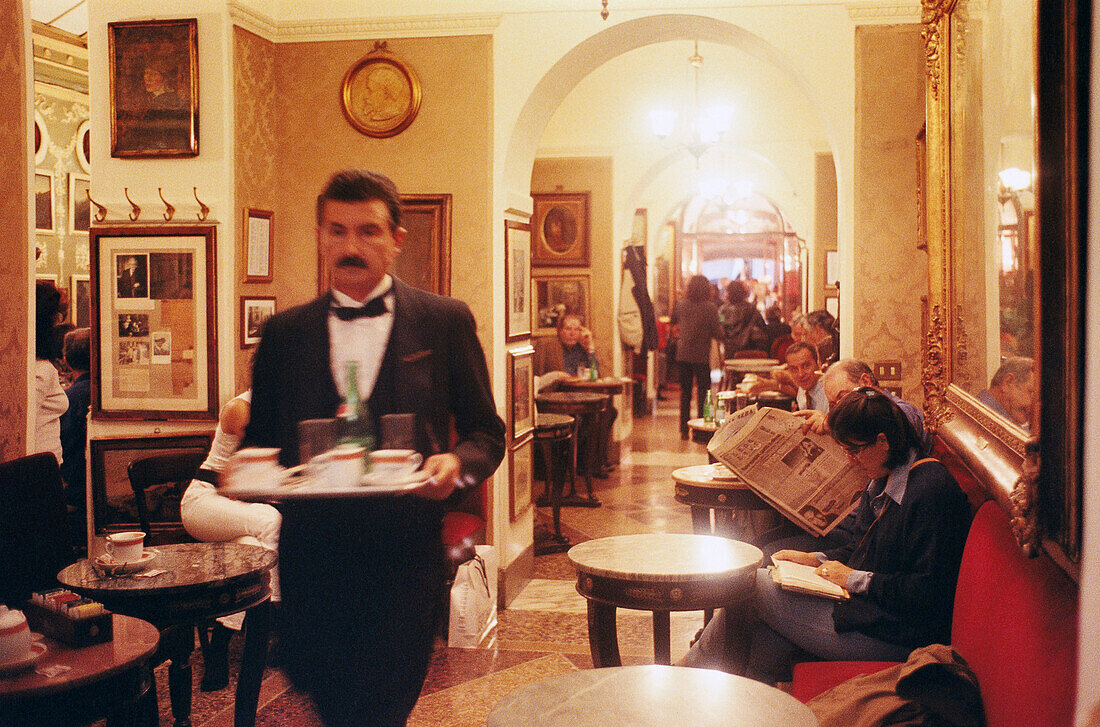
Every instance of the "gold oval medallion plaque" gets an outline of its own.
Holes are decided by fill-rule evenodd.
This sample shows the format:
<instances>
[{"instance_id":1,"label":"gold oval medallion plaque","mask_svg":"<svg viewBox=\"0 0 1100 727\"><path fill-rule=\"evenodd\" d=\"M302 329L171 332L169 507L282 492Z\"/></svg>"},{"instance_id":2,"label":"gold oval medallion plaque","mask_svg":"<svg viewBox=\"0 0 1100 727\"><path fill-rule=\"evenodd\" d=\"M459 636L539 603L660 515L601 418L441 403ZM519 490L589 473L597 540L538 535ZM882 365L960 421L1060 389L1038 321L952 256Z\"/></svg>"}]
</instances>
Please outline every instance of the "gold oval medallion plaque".
<instances>
[{"instance_id":1,"label":"gold oval medallion plaque","mask_svg":"<svg viewBox=\"0 0 1100 727\"><path fill-rule=\"evenodd\" d=\"M385 138L397 135L412 123L418 112L421 99L421 90L418 78L409 66L386 52L383 44L363 58L348 71L343 81L342 94L344 112L352 125L361 132L374 138Z\"/></svg>"}]
</instances>

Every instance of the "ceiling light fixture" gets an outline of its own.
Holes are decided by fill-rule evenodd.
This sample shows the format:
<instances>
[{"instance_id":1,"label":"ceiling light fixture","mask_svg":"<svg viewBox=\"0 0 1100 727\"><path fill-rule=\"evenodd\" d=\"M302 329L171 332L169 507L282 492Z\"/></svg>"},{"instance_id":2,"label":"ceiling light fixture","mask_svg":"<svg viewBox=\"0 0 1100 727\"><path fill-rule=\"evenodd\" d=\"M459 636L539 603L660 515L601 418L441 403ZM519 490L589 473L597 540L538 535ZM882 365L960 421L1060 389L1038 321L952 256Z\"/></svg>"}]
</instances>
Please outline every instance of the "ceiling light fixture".
<instances>
[{"instance_id":1,"label":"ceiling light fixture","mask_svg":"<svg viewBox=\"0 0 1100 727\"><path fill-rule=\"evenodd\" d=\"M605 21L609 18L608 4L608 0L602 0L601 18Z\"/></svg>"},{"instance_id":2,"label":"ceiling light fixture","mask_svg":"<svg viewBox=\"0 0 1100 727\"><path fill-rule=\"evenodd\" d=\"M675 143L689 152L695 159L698 168L700 158L711 148L719 143L730 128L733 109L729 104L716 104L701 110L699 99L703 59L698 50L698 40L694 45L694 53L687 59L693 70L694 80L693 106L690 117L683 120L677 135L677 121L680 117L677 112L669 109L655 109L650 112L651 130L662 141L672 139L675 135L680 138Z\"/></svg>"}]
</instances>

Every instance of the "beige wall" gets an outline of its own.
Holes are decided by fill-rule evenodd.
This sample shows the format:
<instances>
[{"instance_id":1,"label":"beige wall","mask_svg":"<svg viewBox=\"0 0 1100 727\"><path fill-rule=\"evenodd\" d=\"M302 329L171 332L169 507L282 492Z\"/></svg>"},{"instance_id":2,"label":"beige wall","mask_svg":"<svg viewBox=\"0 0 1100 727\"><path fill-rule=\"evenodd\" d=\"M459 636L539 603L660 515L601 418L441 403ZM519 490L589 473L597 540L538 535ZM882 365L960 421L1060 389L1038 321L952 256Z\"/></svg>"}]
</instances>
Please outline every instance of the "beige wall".
<instances>
[{"instance_id":1,"label":"beige wall","mask_svg":"<svg viewBox=\"0 0 1100 727\"><path fill-rule=\"evenodd\" d=\"M0 197L0 219L6 222L0 226L0 287L4 292L0 299L0 408L0 462L26 454L30 358L28 348L33 352L33 335L30 324L33 312L30 295L30 232L29 203L30 165L28 159L28 142L29 106L27 97L29 36L25 22L23 0L0 3L0 95L5 101L0 107L0 178L8 180Z\"/></svg>"},{"instance_id":2,"label":"beige wall","mask_svg":"<svg viewBox=\"0 0 1100 727\"><path fill-rule=\"evenodd\" d=\"M804 304L803 309L807 311L826 307L825 296L836 296L835 280L826 280L826 252L838 250L837 230L838 208L836 170L832 153L814 154L815 189L814 194L814 223L815 235L812 247L811 270L805 272L811 283L811 300Z\"/></svg>"},{"instance_id":3,"label":"beige wall","mask_svg":"<svg viewBox=\"0 0 1100 727\"><path fill-rule=\"evenodd\" d=\"M854 355L869 362L901 359L905 399L922 402L920 383L921 318L920 298L927 291L927 255L916 248L918 240L916 137L924 122L924 88L923 45L918 24L893 26L864 26L856 28L856 105L854 231L852 263L854 268L853 345Z\"/></svg>"},{"instance_id":4,"label":"beige wall","mask_svg":"<svg viewBox=\"0 0 1100 727\"><path fill-rule=\"evenodd\" d=\"M530 188L533 193L572 192L590 192L590 268L539 267L532 270L532 276L560 275L565 276L588 275L592 321L590 325L597 346L601 372L610 373L613 350L616 301L613 296L616 275L621 267L616 261L613 234L613 171L611 158L559 158L535 160Z\"/></svg>"}]
</instances>

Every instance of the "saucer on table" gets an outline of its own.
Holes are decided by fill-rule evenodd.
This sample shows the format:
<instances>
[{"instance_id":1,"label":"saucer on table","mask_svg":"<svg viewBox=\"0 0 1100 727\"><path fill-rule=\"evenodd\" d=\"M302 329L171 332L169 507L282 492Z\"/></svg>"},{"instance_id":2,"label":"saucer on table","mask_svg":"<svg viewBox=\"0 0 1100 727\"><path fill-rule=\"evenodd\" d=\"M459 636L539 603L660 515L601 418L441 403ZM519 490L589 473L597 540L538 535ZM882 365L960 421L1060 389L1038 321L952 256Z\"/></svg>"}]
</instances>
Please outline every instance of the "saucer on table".
<instances>
[{"instance_id":1,"label":"saucer on table","mask_svg":"<svg viewBox=\"0 0 1100 727\"><path fill-rule=\"evenodd\" d=\"M25 656L6 662L0 662L0 674L8 674L17 672L30 667L46 654L47 648L45 644L39 641L35 641L30 646L30 650ZM33 635L40 638L38 634Z\"/></svg>"},{"instance_id":2,"label":"saucer on table","mask_svg":"<svg viewBox=\"0 0 1100 727\"><path fill-rule=\"evenodd\" d=\"M110 575L138 572L148 567L156 558L159 554L158 550L151 548L146 548L138 560L128 561L120 561L106 554L102 554L94 559L95 565Z\"/></svg>"},{"instance_id":3,"label":"saucer on table","mask_svg":"<svg viewBox=\"0 0 1100 727\"><path fill-rule=\"evenodd\" d=\"M395 486L408 486L421 484L427 481L428 477L425 471L418 470L408 474L397 476L390 475L380 472L374 472L365 474L361 480L361 485L370 486L388 485Z\"/></svg>"}]
</instances>

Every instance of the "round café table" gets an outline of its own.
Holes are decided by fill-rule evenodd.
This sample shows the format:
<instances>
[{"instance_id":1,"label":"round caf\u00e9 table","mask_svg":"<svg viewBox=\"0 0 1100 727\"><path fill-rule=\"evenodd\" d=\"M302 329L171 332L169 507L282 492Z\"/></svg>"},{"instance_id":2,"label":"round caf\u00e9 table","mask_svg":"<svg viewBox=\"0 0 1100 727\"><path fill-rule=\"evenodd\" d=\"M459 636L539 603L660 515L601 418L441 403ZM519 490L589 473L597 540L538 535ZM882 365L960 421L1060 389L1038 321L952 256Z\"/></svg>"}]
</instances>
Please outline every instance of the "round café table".
<instances>
[{"instance_id":1,"label":"round caf\u00e9 table","mask_svg":"<svg viewBox=\"0 0 1100 727\"><path fill-rule=\"evenodd\" d=\"M675 484L674 500L691 506L693 530L697 534L716 535L750 542L763 531L754 520L757 513L774 513L773 508L748 487L743 481L720 463L684 467L673 471L672 478Z\"/></svg>"},{"instance_id":2,"label":"round caf\u00e9 table","mask_svg":"<svg viewBox=\"0 0 1100 727\"><path fill-rule=\"evenodd\" d=\"M76 592L103 603L108 610L147 620L161 630L161 642L155 663L169 659L169 688L175 727L188 727L191 723L191 674L190 657L194 647L193 628L214 618L246 610L244 652L235 697L235 727L253 726L271 627L269 571L278 562L276 553L263 547L229 542L200 542L156 546L158 554L145 571L124 575L106 576L88 559L81 560L58 572L58 582Z\"/></svg>"},{"instance_id":3,"label":"round caf\u00e9 table","mask_svg":"<svg viewBox=\"0 0 1100 727\"><path fill-rule=\"evenodd\" d=\"M663 727L670 725L691 725L695 727L817 727L818 720L807 706L781 690L747 678L713 670L653 665L644 665L577 671L553 676L522 686L500 702L487 717L486 727L594 727L598 726Z\"/></svg>"},{"instance_id":4,"label":"round caf\u00e9 table","mask_svg":"<svg viewBox=\"0 0 1100 727\"><path fill-rule=\"evenodd\" d=\"M718 424L713 421L708 422L702 418L695 418L689 420L687 424L691 432L692 441L702 444L708 444L710 440L718 428Z\"/></svg>"},{"instance_id":5,"label":"round caf\u00e9 table","mask_svg":"<svg viewBox=\"0 0 1100 727\"><path fill-rule=\"evenodd\" d=\"M593 493L592 478L598 466L600 432L598 428L602 412L609 407L610 397L605 394L594 392L570 391L542 392L535 397L537 411L541 413L554 413L572 416L578 419L575 440L578 444L573 448L574 472L579 448L583 442L585 453L585 475L588 497L579 497L573 489L562 498L562 504L568 506L598 507L600 503Z\"/></svg>"},{"instance_id":6,"label":"round caf\u00e9 table","mask_svg":"<svg viewBox=\"0 0 1100 727\"><path fill-rule=\"evenodd\" d=\"M148 662L158 647L159 630L149 622L119 614L112 614L112 639L101 643L77 648L46 638L41 639L47 650L31 669L0 676L0 725L7 727L34 725L41 727L85 724L106 716L109 724L141 724L141 715L137 714L139 700L152 686L152 676ZM53 675L54 667L62 667Z\"/></svg>"},{"instance_id":7,"label":"round caf\u00e9 table","mask_svg":"<svg viewBox=\"0 0 1100 727\"><path fill-rule=\"evenodd\" d=\"M607 537L583 542L570 549L567 556L578 572L577 591L587 599L589 637L592 660L596 667L621 666L616 629L616 608L624 608L653 611L655 661L660 664L670 664L670 612L714 609L739 602L751 596L755 583L755 572L764 558L761 550L750 544L715 536L687 534L656 533Z\"/></svg>"},{"instance_id":8,"label":"round caf\u00e9 table","mask_svg":"<svg viewBox=\"0 0 1100 727\"><path fill-rule=\"evenodd\" d=\"M632 407L631 388L634 380L627 377L601 377L593 380L576 377L563 379L558 382L559 390L599 393L605 394L609 397L608 406L599 414L598 429L600 436L598 440L599 448L597 455L597 476L605 477L611 468L610 449L615 413L613 406L613 396L623 394L622 407L627 408Z\"/></svg>"},{"instance_id":9,"label":"round caf\u00e9 table","mask_svg":"<svg viewBox=\"0 0 1100 727\"><path fill-rule=\"evenodd\" d=\"M767 358L732 358L724 360L723 369L723 389L729 389L741 381L745 374L768 375L774 367L780 363L777 359Z\"/></svg>"}]
</instances>

